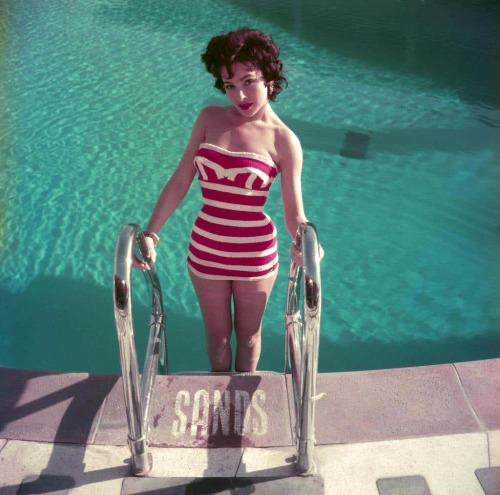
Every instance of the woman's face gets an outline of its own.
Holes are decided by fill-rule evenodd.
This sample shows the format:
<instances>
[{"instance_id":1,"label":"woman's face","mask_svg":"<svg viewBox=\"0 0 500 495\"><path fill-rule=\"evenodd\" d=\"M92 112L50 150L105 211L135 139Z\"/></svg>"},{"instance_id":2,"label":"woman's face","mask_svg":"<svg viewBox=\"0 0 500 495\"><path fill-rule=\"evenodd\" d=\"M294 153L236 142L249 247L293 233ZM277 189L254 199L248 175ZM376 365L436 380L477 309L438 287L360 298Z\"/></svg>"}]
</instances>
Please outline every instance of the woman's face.
<instances>
[{"instance_id":1,"label":"woman's face","mask_svg":"<svg viewBox=\"0 0 500 495\"><path fill-rule=\"evenodd\" d=\"M251 66L236 62L231 67L233 77L230 78L227 70L224 66L221 70L221 75L226 93L231 103L240 114L245 117L253 117L268 104L268 88L266 84L261 71Z\"/></svg>"}]
</instances>

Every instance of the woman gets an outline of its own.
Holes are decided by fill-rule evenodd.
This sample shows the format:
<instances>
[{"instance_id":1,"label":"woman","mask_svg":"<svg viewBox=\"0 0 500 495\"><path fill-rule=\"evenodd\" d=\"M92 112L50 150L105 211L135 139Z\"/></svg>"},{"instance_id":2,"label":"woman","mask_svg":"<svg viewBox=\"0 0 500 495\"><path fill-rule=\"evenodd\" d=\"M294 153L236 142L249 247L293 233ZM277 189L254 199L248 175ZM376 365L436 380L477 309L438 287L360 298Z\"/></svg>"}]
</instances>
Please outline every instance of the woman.
<instances>
[{"instance_id":1,"label":"woman","mask_svg":"<svg viewBox=\"0 0 500 495\"><path fill-rule=\"evenodd\" d=\"M276 230L271 220L262 210L273 180L280 174L284 213L287 229L293 239L300 223L305 222L301 188L302 150L298 138L279 118L270 106L287 82L283 75L278 48L270 36L259 31L245 28L211 38L202 57L207 69L215 78L214 86L229 97L229 106L210 106L202 110L197 119L185 151L176 170L163 189L144 232L152 260L156 258L155 248L159 242L158 233L185 196L197 173L204 203L192 230L187 261L190 275L204 319L208 356L212 372L229 372L232 368L231 336L234 322L236 341L235 371L240 372L256 371L261 349L261 325L264 311L277 274L278 262ZM296 262L301 263L301 254L292 242L291 255ZM143 270L148 269L147 263L134 260L134 266ZM231 309L232 301L234 305L234 318Z\"/></svg>"}]
</instances>

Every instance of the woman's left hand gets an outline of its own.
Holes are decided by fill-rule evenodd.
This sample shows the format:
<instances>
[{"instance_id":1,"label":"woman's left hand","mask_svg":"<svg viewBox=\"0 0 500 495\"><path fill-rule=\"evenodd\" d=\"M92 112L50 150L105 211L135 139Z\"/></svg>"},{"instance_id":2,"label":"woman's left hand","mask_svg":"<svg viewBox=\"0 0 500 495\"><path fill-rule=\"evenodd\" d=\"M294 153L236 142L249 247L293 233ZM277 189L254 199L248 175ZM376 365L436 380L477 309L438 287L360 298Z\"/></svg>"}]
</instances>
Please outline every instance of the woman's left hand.
<instances>
[{"instance_id":1,"label":"woman's left hand","mask_svg":"<svg viewBox=\"0 0 500 495\"><path fill-rule=\"evenodd\" d=\"M302 252L293 241L290 248L290 255L293 262L300 266L303 266ZM321 245L319 245L319 251L320 261L323 259L324 255L324 251Z\"/></svg>"},{"instance_id":2,"label":"woman's left hand","mask_svg":"<svg viewBox=\"0 0 500 495\"><path fill-rule=\"evenodd\" d=\"M150 267L148 261L156 262L156 253L154 240L148 236L143 236L141 242L146 243L142 247L146 253L144 260L141 260L136 257L135 253L132 253L132 266L143 271L150 270Z\"/></svg>"}]
</instances>

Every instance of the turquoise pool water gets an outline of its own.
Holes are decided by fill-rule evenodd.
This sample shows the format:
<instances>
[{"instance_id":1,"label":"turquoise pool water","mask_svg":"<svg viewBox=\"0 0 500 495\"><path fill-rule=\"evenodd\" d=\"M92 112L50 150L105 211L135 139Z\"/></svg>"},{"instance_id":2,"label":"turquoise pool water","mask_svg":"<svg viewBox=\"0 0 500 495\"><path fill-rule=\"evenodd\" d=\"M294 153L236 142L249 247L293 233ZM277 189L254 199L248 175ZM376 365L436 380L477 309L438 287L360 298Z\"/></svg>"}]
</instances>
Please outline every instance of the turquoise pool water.
<instances>
[{"instance_id":1,"label":"turquoise pool water","mask_svg":"<svg viewBox=\"0 0 500 495\"><path fill-rule=\"evenodd\" d=\"M225 103L198 59L210 35L247 24L270 31L280 44L290 84L274 108L302 139L305 159L303 186L308 217L317 226L326 254L322 265L323 305L320 371L354 370L416 365L499 357L499 154L500 133L498 45L499 4L494 2L346 1L242 1L3 0L1 30L1 166L0 365L27 368L113 373L119 370L111 287L115 241L122 223L146 223L159 191L179 160L196 114L206 104ZM192 222L200 206L196 184L163 232L158 264L167 306L171 366L174 371L207 369L202 324L185 266L186 248ZM282 226L280 236L281 271L265 317L261 369L282 370L284 350L283 328L289 240ZM147 304L141 277L135 272L135 321L141 355L146 341ZM283 225L279 188L276 182L266 209L277 225ZM362 135L369 143L356 149L366 157L346 157L346 136Z\"/></svg>"}]
</instances>

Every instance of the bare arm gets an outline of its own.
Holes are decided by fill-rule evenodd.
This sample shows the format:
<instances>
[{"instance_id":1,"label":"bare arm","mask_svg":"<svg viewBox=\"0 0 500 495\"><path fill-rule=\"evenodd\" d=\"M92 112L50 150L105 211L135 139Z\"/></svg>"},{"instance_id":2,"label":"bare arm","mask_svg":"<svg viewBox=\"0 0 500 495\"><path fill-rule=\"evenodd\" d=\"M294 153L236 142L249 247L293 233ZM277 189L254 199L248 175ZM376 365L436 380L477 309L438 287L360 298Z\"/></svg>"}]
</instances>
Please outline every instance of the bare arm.
<instances>
[{"instance_id":1,"label":"bare arm","mask_svg":"<svg viewBox=\"0 0 500 495\"><path fill-rule=\"evenodd\" d=\"M194 125L189 141L181 159L175 171L161 192L145 230L158 233L185 197L193 180L196 170L193 163L195 156L200 144L205 140L205 133L207 117L207 108L200 113ZM153 239L150 237L145 237L146 243L149 250L149 256L154 262L156 258L156 253ZM144 270L149 269L148 263L137 260L134 255L132 262L134 267Z\"/></svg>"},{"instance_id":2,"label":"bare arm","mask_svg":"<svg viewBox=\"0 0 500 495\"><path fill-rule=\"evenodd\" d=\"M281 189L286 227L293 240L295 236L298 226L302 223L307 221L304 211L302 193L301 182L302 162L303 164L302 150L299 139L289 130L282 141L280 148Z\"/></svg>"},{"instance_id":3,"label":"bare arm","mask_svg":"<svg viewBox=\"0 0 500 495\"><path fill-rule=\"evenodd\" d=\"M196 170L193 164L193 161L200 144L205 140L205 132L206 110L202 110L193 128L190 139L177 168L161 192L145 230L152 231L156 233L160 231L162 227L185 197L193 180Z\"/></svg>"},{"instance_id":4,"label":"bare arm","mask_svg":"<svg viewBox=\"0 0 500 495\"><path fill-rule=\"evenodd\" d=\"M286 227L292 238L295 241L296 232L300 224L307 221L304 211L301 183L301 176L303 159L300 141L290 130L280 152L281 182L282 197ZM302 265L302 251L299 250L293 241L290 250L291 259L297 264ZM320 259L324 256L323 248L319 245Z\"/></svg>"}]
</instances>

